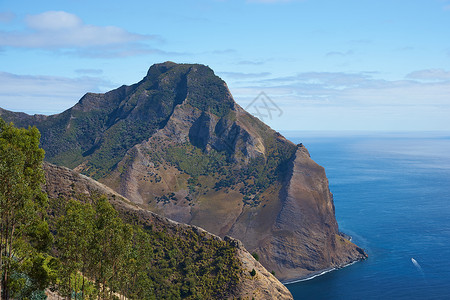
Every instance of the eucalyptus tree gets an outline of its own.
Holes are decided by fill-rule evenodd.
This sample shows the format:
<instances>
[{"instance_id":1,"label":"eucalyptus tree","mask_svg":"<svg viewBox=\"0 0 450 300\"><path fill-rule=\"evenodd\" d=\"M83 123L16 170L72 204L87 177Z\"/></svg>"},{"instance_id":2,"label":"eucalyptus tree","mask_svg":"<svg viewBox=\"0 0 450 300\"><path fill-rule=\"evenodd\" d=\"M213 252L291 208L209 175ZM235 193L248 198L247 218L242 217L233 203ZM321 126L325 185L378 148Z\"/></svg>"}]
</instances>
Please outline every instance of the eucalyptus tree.
<instances>
[{"instance_id":1,"label":"eucalyptus tree","mask_svg":"<svg viewBox=\"0 0 450 300\"><path fill-rule=\"evenodd\" d=\"M1 277L1 295L3 300L15 296L10 293L22 289L30 277L18 276L17 274L36 272L31 269L40 267L35 259L38 252L46 250L52 238L44 219L47 197L42 191L41 186L45 180L42 164L45 151L39 148L40 133L34 126L27 129L13 127L12 123L6 123L0 118L0 255ZM33 278L39 281L41 277ZM40 261L45 264L46 259Z\"/></svg>"}]
</instances>

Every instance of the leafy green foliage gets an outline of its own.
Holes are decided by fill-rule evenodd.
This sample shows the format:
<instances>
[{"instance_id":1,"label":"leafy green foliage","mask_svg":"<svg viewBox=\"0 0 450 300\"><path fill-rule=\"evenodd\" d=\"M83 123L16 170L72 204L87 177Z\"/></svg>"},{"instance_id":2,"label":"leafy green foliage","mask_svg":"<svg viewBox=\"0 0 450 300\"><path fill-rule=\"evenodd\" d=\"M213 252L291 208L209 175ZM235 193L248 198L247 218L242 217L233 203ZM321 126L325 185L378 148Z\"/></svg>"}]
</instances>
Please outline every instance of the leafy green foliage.
<instances>
[{"instance_id":1,"label":"leafy green foliage","mask_svg":"<svg viewBox=\"0 0 450 300\"><path fill-rule=\"evenodd\" d=\"M88 263L85 256L88 252L88 248L93 239L93 225L94 213L92 207L70 199L65 206L64 214L58 218L56 225L56 247L61 264L59 281L60 291L63 295L70 295L72 292L72 284L71 280L78 270L85 271ZM75 281L75 291L79 290ZM84 295L84 283L81 288Z\"/></svg>"},{"instance_id":2,"label":"leafy green foliage","mask_svg":"<svg viewBox=\"0 0 450 300\"><path fill-rule=\"evenodd\" d=\"M48 226L44 219L44 214L47 203L47 197L41 190L41 185L44 181L44 174L41 166L45 151L39 148L40 133L36 128L22 129L15 128L12 123L8 124L0 118L0 247L0 259L1 293L2 299L7 299L11 297L16 297L19 293L26 296L27 287L41 288L50 280L48 276L44 276L47 264L46 258L42 257L41 252L46 250L52 241ZM43 276L34 276L37 272Z\"/></svg>"},{"instance_id":3,"label":"leafy green foliage","mask_svg":"<svg viewBox=\"0 0 450 300\"><path fill-rule=\"evenodd\" d=\"M213 238L206 238L204 234L187 228L170 233L163 229L159 230L152 227L144 229L138 225L128 225L125 221L134 224L136 220L131 216L125 216L124 222L105 197L86 198L79 196L84 203L73 200L64 203L62 199L51 200L54 218L52 224L56 225L57 243L56 252L61 262L59 289L63 294L78 294L96 296L109 299L116 293L123 295L130 299L185 299L223 298L239 281L240 264L236 256L236 249L223 241ZM78 272L82 273L90 283L74 279ZM94 283L95 290L89 292L84 288ZM55 216L61 214L60 218Z\"/></svg>"}]
</instances>

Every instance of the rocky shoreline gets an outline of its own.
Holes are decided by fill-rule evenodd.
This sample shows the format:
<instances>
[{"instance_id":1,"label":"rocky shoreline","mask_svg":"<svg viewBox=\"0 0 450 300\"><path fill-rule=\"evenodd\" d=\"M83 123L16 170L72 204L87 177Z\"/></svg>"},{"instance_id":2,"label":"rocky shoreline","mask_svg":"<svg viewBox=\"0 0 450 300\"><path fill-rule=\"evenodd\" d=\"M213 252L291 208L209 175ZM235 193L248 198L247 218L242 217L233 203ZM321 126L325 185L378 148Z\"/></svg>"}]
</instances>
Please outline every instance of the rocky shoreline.
<instances>
[{"instance_id":1,"label":"rocky shoreline","mask_svg":"<svg viewBox=\"0 0 450 300\"><path fill-rule=\"evenodd\" d=\"M346 264L345 264L341 266L334 267L321 270L314 272L306 276L299 277L298 279L289 280L285 281L281 281L282 284L287 285L294 284L300 282L311 280L317 277L324 275L333 271L336 271L352 265L363 260L364 259L358 259Z\"/></svg>"}]
</instances>

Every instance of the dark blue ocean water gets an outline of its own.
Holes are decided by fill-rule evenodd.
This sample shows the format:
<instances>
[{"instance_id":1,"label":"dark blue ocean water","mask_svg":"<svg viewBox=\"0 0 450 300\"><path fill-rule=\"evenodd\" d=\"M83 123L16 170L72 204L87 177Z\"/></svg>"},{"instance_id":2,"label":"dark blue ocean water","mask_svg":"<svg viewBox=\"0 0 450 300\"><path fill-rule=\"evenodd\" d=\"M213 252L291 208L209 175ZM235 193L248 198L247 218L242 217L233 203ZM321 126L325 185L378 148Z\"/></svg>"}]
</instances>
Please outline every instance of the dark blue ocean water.
<instances>
[{"instance_id":1,"label":"dark blue ocean water","mask_svg":"<svg viewBox=\"0 0 450 300\"><path fill-rule=\"evenodd\" d=\"M311 280L288 285L295 299L450 299L450 135L426 134L378 134L351 136L353 135L332 135L320 137L316 134L307 134L300 138L284 133L290 140L305 144L314 160L325 167L335 201L336 215L341 231L352 236L354 242L365 249L369 255L369 259L337 271L331 272Z\"/></svg>"}]
</instances>

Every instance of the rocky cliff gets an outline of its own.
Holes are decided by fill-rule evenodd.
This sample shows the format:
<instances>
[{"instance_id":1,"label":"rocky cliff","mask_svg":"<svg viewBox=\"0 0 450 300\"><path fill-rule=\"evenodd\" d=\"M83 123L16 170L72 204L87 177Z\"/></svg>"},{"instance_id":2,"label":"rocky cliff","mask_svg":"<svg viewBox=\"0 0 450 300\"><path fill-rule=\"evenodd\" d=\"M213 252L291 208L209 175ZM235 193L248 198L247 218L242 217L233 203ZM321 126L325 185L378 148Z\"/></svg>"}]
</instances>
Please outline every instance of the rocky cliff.
<instances>
[{"instance_id":1,"label":"rocky cliff","mask_svg":"<svg viewBox=\"0 0 450 300\"><path fill-rule=\"evenodd\" d=\"M35 125L42 131L42 143L48 161L69 167L97 179L141 207L180 222L199 226L221 237L231 236L240 239L247 249L258 254L264 266L282 280L292 280L325 269L341 266L366 257L364 251L342 237L335 219L333 202L324 170L310 159L306 148L294 144L245 111L235 102L226 85L210 68L202 65L178 64L167 62L152 66L142 81L132 86L124 86L104 94L87 94L72 108L60 114L51 116L32 116L0 110L0 116L21 126Z\"/></svg>"},{"instance_id":2,"label":"rocky cliff","mask_svg":"<svg viewBox=\"0 0 450 300\"><path fill-rule=\"evenodd\" d=\"M68 199L79 193L86 195L91 195L97 193L106 195L109 201L124 219L127 220L129 215L134 216L133 221L146 227L152 226L155 230L159 229L170 234L179 234L180 231L187 230L191 230L201 238L214 239L219 239L221 238L198 227L179 223L157 215L134 204L108 187L88 177L64 167L60 167L47 163L44 166L46 178L45 190L48 194L50 198L58 198ZM282 284L258 262L254 258L244 247L241 242L230 237L225 237L225 241L236 249L236 255L241 264L240 278L238 283L234 290L227 291L229 299L294 299L286 287ZM250 275L251 270L255 270L255 276Z\"/></svg>"},{"instance_id":3,"label":"rocky cliff","mask_svg":"<svg viewBox=\"0 0 450 300\"><path fill-rule=\"evenodd\" d=\"M341 267L352 262L356 259L362 259L367 257L364 251L347 240L344 235L339 232L334 212L333 197L329 190L324 168L320 166L311 159L305 146L299 145L293 158L290 162L286 180L280 192L281 206L276 217L272 222L271 232L258 247L258 252L262 254L262 263L268 268L278 270L281 274L279 278L290 280L307 276L313 271ZM241 238L237 232L235 236Z\"/></svg>"}]
</instances>

